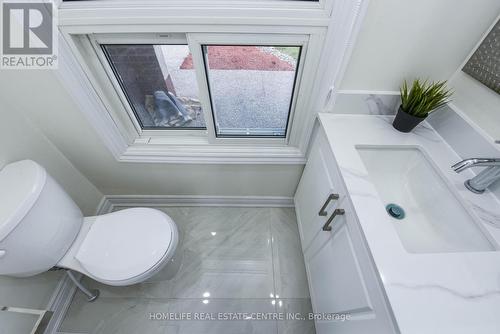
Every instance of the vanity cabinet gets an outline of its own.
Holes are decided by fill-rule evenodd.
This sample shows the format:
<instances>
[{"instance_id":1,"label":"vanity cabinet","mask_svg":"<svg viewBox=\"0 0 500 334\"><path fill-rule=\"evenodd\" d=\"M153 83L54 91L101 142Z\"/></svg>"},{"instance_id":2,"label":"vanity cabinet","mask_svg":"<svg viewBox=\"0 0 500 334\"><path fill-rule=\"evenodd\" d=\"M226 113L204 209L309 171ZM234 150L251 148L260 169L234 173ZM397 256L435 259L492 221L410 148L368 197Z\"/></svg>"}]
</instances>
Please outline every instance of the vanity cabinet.
<instances>
[{"instance_id":1,"label":"vanity cabinet","mask_svg":"<svg viewBox=\"0 0 500 334\"><path fill-rule=\"evenodd\" d=\"M386 302L383 289L355 213L351 204L338 167L323 129L318 126L313 136L309 158L295 196L295 203L313 310L316 316L315 325L317 334L368 333L374 334L379 333L388 334L397 332L389 306ZM342 321L342 314L349 315L349 320Z\"/></svg>"}]
</instances>

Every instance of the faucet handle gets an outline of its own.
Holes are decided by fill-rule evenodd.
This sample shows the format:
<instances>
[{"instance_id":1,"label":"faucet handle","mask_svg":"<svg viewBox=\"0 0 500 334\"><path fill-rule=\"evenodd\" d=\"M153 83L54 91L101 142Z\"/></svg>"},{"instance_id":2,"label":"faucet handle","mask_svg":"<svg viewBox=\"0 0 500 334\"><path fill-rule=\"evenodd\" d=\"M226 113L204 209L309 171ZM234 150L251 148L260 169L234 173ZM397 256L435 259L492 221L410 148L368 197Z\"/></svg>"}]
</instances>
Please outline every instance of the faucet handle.
<instances>
[{"instance_id":1,"label":"faucet handle","mask_svg":"<svg viewBox=\"0 0 500 334\"><path fill-rule=\"evenodd\" d=\"M451 166L451 167L455 172L459 173L475 164L477 161L478 160L473 158L471 159L466 159L459 162Z\"/></svg>"},{"instance_id":2,"label":"faucet handle","mask_svg":"<svg viewBox=\"0 0 500 334\"><path fill-rule=\"evenodd\" d=\"M471 159L466 159L459 162L453 165L452 168L455 172L459 173L468 168L477 166L482 167L482 166L487 167L491 167L495 166L496 167L500 166L500 159L496 158L469 158Z\"/></svg>"},{"instance_id":3,"label":"faucet handle","mask_svg":"<svg viewBox=\"0 0 500 334\"><path fill-rule=\"evenodd\" d=\"M472 158L463 160L453 165L452 168L455 172L459 173L464 170L468 168L477 166L480 167L488 167L483 170L473 178L465 181L466 188L475 193L479 194L483 193L488 186L494 182L500 179L500 158Z\"/></svg>"}]
</instances>

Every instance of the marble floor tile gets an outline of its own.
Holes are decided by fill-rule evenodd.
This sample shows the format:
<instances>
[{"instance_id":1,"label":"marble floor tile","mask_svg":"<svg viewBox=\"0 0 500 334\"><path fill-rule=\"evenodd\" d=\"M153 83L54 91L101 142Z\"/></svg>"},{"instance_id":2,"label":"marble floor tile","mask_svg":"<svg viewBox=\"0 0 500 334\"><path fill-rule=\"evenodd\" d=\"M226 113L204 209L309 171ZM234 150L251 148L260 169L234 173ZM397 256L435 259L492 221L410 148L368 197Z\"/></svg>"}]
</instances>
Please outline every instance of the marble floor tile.
<instances>
[{"instance_id":1,"label":"marble floor tile","mask_svg":"<svg viewBox=\"0 0 500 334\"><path fill-rule=\"evenodd\" d=\"M204 319L215 319L210 320L172 321L167 323L178 330L174 333L187 334L270 334L277 333L277 321L272 318L275 314L275 306L270 299L180 299L170 304L169 311L177 314L186 313L204 315ZM272 317L267 320L256 320L258 316L263 316L265 315Z\"/></svg>"},{"instance_id":2,"label":"marble floor tile","mask_svg":"<svg viewBox=\"0 0 500 334\"><path fill-rule=\"evenodd\" d=\"M201 298L204 293L209 292L213 298L267 298L273 291L273 282L272 251L270 238L269 213L268 209L243 208L190 208L183 220L175 221L183 232L183 239L177 251L182 252L183 259L181 267L177 275L172 280L146 282L143 287L144 297L155 298Z\"/></svg>"},{"instance_id":3,"label":"marble floor tile","mask_svg":"<svg viewBox=\"0 0 500 334\"><path fill-rule=\"evenodd\" d=\"M306 298L302 299L279 299L276 303L277 312L284 314L283 320L279 320L277 323L279 334L315 334L314 320L309 320L309 315L313 312L310 300L311 299Z\"/></svg>"},{"instance_id":4,"label":"marble floor tile","mask_svg":"<svg viewBox=\"0 0 500 334\"><path fill-rule=\"evenodd\" d=\"M183 257L181 268L171 280L162 279L162 273L143 283L128 287L113 287L104 285L87 278L83 281L90 286L101 290L101 297L93 303L87 303L80 292L76 293L59 331L73 333L209 333L267 333L301 333L315 333L310 323L296 320L196 321L154 320L148 319L151 312L197 313L242 312L276 312L278 307L291 312L307 311L310 306L305 270L294 209L285 208L167 207L161 209L172 217L178 226L181 238L178 250Z\"/></svg>"},{"instance_id":5,"label":"marble floor tile","mask_svg":"<svg viewBox=\"0 0 500 334\"><path fill-rule=\"evenodd\" d=\"M82 294L76 293L63 321L58 330L61 332L76 333L104 333L108 334L117 333L149 333L153 334L160 333L166 333L166 324L164 323L150 321L148 316L149 312L150 302L139 298L114 298L100 297L95 302L89 303Z\"/></svg>"},{"instance_id":6,"label":"marble floor tile","mask_svg":"<svg viewBox=\"0 0 500 334\"><path fill-rule=\"evenodd\" d=\"M275 305L268 299L261 300L257 299L154 299L128 298L100 298L93 303L89 303L81 296L76 296L59 330L64 332L77 333L108 334L164 333L189 334L244 334L270 334L277 333L277 323L276 319L266 320L255 320L258 314L275 314ZM239 320L229 320L234 318L235 316Z\"/></svg>"},{"instance_id":7,"label":"marble floor tile","mask_svg":"<svg viewBox=\"0 0 500 334\"><path fill-rule=\"evenodd\" d=\"M295 211L293 208L273 208L271 211L271 226L275 290L275 294L282 298L309 298L308 284L305 267L296 218Z\"/></svg>"}]
</instances>

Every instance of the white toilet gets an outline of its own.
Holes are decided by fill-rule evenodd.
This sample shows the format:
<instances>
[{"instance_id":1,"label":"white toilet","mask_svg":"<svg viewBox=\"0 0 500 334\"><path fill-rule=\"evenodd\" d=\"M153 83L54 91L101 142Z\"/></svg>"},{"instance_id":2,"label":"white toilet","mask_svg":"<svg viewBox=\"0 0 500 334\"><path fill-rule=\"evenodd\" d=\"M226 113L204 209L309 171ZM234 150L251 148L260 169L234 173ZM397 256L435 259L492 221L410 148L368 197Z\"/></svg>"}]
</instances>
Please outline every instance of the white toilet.
<instances>
[{"instance_id":1,"label":"white toilet","mask_svg":"<svg viewBox=\"0 0 500 334\"><path fill-rule=\"evenodd\" d=\"M84 218L80 210L70 197L45 170L42 166L31 160L24 160L9 164L0 171L0 275L23 277L35 275L56 267L77 271L105 284L117 286L131 285L148 279L168 265L177 266L174 254L179 240L177 226L169 216L158 210L147 208L133 208L99 216Z\"/></svg>"}]
</instances>

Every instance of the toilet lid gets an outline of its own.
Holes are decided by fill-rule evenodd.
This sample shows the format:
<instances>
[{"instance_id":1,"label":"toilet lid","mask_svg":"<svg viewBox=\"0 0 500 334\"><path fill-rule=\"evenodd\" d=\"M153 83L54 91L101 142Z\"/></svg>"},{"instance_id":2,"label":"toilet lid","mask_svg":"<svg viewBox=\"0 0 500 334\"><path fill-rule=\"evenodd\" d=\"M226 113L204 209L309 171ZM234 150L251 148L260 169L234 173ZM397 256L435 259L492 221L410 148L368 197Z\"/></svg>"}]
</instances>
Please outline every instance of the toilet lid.
<instances>
[{"instance_id":1,"label":"toilet lid","mask_svg":"<svg viewBox=\"0 0 500 334\"><path fill-rule=\"evenodd\" d=\"M77 252L75 257L86 270L97 278L112 281L126 280L144 273L153 268L166 254L173 241L173 233L177 233L174 223L169 216L158 210L146 208L132 208L97 217Z\"/></svg>"}]
</instances>

